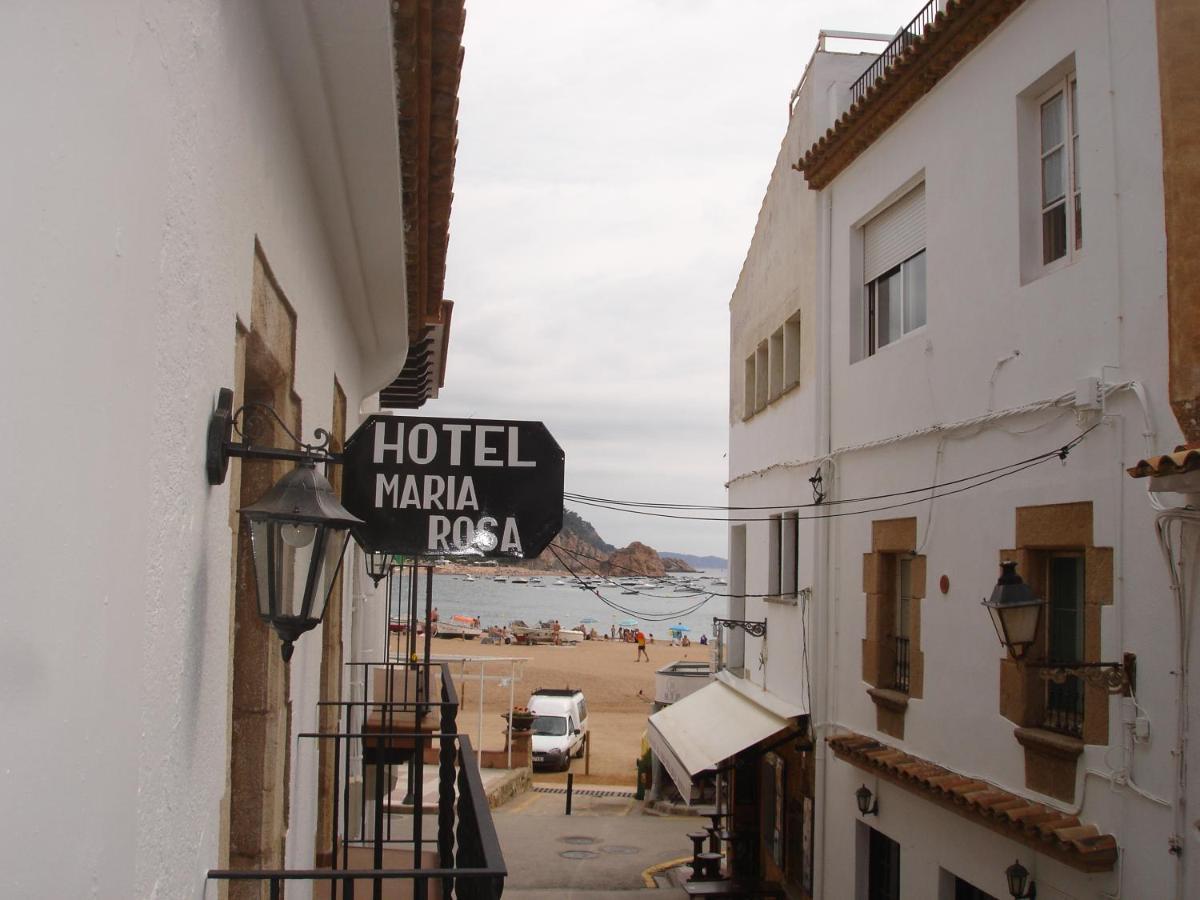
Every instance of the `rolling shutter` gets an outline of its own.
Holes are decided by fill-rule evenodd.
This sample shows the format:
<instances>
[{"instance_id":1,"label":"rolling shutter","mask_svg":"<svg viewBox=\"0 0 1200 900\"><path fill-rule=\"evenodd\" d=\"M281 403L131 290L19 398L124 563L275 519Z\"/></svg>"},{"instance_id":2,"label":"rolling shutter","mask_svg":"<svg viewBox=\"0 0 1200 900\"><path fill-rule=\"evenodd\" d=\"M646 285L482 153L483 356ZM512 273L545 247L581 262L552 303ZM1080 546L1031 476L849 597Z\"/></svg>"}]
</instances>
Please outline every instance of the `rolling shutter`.
<instances>
[{"instance_id":1,"label":"rolling shutter","mask_svg":"<svg viewBox=\"0 0 1200 900\"><path fill-rule=\"evenodd\" d=\"M864 283L870 282L925 248L925 188L923 183L905 195L866 224L863 229L864 263Z\"/></svg>"}]
</instances>

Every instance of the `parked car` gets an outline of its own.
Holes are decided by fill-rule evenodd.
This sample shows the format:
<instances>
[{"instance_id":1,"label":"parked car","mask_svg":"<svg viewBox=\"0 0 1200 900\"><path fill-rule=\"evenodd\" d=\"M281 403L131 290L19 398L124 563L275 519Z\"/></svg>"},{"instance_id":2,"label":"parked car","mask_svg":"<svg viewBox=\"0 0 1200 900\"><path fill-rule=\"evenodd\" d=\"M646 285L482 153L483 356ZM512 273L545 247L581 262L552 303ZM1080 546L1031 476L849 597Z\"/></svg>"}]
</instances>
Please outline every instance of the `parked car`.
<instances>
[{"instance_id":1,"label":"parked car","mask_svg":"<svg viewBox=\"0 0 1200 900\"><path fill-rule=\"evenodd\" d=\"M582 691L577 689L539 689L532 694L527 705L535 717L532 726L532 748L534 768L547 768L560 771L568 769L571 756L579 757L583 755L588 728L588 717L586 701Z\"/></svg>"}]
</instances>

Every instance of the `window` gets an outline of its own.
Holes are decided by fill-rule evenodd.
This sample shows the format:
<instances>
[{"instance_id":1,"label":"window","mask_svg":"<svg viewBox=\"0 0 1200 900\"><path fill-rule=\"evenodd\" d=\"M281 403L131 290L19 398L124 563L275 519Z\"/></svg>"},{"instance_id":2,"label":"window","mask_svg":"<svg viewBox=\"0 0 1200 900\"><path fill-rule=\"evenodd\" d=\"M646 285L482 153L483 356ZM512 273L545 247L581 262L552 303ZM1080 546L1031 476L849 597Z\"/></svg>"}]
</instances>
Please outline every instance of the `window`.
<instances>
[{"instance_id":1,"label":"window","mask_svg":"<svg viewBox=\"0 0 1200 900\"><path fill-rule=\"evenodd\" d=\"M862 643L862 680L868 685L867 692L876 705L876 729L903 740L905 717L909 702L923 698L924 657L921 648L921 603L925 596L926 558L912 550L918 544L916 518L873 521L871 551L863 555L863 588L866 602L864 639Z\"/></svg>"},{"instance_id":2,"label":"window","mask_svg":"<svg viewBox=\"0 0 1200 900\"><path fill-rule=\"evenodd\" d=\"M755 400L754 411L758 412L766 407L769 401L768 388L769 357L768 342L764 340L759 345L756 351L755 361L756 365Z\"/></svg>"},{"instance_id":3,"label":"window","mask_svg":"<svg viewBox=\"0 0 1200 900\"><path fill-rule=\"evenodd\" d=\"M954 876L953 883L953 900L996 900L996 898L962 879Z\"/></svg>"},{"instance_id":4,"label":"window","mask_svg":"<svg viewBox=\"0 0 1200 900\"><path fill-rule=\"evenodd\" d=\"M1081 553L1052 553L1048 555L1046 572L1047 598L1046 658L1052 663L1072 665L1083 660L1084 559ZM1082 735L1084 716L1084 694L1082 681L1077 676L1069 676L1061 683L1046 681L1045 714L1044 727L1078 737Z\"/></svg>"},{"instance_id":5,"label":"window","mask_svg":"<svg viewBox=\"0 0 1200 900\"><path fill-rule=\"evenodd\" d=\"M785 389L784 378L784 330L781 326L771 335L769 349L769 363L770 367L769 384L769 399L772 401L780 397Z\"/></svg>"},{"instance_id":6,"label":"window","mask_svg":"<svg viewBox=\"0 0 1200 900\"><path fill-rule=\"evenodd\" d=\"M800 383L801 324L800 313L797 313L786 321L783 328L784 346L784 384L785 390Z\"/></svg>"},{"instance_id":7,"label":"window","mask_svg":"<svg viewBox=\"0 0 1200 900\"><path fill-rule=\"evenodd\" d=\"M868 322L866 355L873 355L877 350L925 324L925 294L926 290L925 253L921 252L866 285L867 306L866 317Z\"/></svg>"},{"instance_id":8,"label":"window","mask_svg":"<svg viewBox=\"0 0 1200 900\"><path fill-rule=\"evenodd\" d=\"M748 419L755 413L756 358L756 354L751 354L745 361L744 375L743 418Z\"/></svg>"},{"instance_id":9,"label":"window","mask_svg":"<svg viewBox=\"0 0 1200 900\"><path fill-rule=\"evenodd\" d=\"M895 566L896 572L893 590L895 599L895 663L894 688L901 693L908 693L910 681L910 615L912 595L912 581L911 576L912 556L902 556L897 558Z\"/></svg>"},{"instance_id":10,"label":"window","mask_svg":"<svg viewBox=\"0 0 1200 900\"><path fill-rule=\"evenodd\" d=\"M922 183L907 193L864 225L862 230L863 250L863 285L861 315L856 316L859 348L854 358L869 356L903 336L926 324L925 188Z\"/></svg>"},{"instance_id":11,"label":"window","mask_svg":"<svg viewBox=\"0 0 1200 900\"><path fill-rule=\"evenodd\" d=\"M868 900L900 900L900 847L898 843L875 829L870 829L868 848L868 887L867 896Z\"/></svg>"},{"instance_id":12,"label":"window","mask_svg":"<svg viewBox=\"0 0 1200 900\"><path fill-rule=\"evenodd\" d=\"M1039 103L1041 236L1042 264L1047 265L1067 256L1070 249L1079 250L1082 246L1081 194L1079 182L1078 135L1076 92L1076 80L1072 74L1055 86Z\"/></svg>"},{"instance_id":13,"label":"window","mask_svg":"<svg viewBox=\"0 0 1200 900\"><path fill-rule=\"evenodd\" d=\"M785 806L787 798L784 761L777 753L769 752L763 757L761 799L761 825L765 849L776 866L782 870L785 866L785 849L784 838Z\"/></svg>"},{"instance_id":14,"label":"window","mask_svg":"<svg viewBox=\"0 0 1200 900\"><path fill-rule=\"evenodd\" d=\"M768 594L776 598L796 599L798 592L798 573L797 569L799 545L798 522L798 510L792 510L781 514L775 514L769 517L768 576Z\"/></svg>"}]
</instances>

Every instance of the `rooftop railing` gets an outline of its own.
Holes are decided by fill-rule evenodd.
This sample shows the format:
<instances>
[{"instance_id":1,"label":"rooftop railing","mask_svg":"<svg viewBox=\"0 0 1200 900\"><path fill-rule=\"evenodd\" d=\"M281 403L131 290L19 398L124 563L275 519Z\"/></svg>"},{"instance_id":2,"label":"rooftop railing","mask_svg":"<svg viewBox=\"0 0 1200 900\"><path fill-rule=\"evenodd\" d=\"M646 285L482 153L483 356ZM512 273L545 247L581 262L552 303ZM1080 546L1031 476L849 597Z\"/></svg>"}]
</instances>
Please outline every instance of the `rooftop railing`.
<instances>
[{"instance_id":1,"label":"rooftop railing","mask_svg":"<svg viewBox=\"0 0 1200 900\"><path fill-rule=\"evenodd\" d=\"M883 76L905 50L920 38L925 28L933 22L939 7L939 0L929 0L910 22L902 29L880 55L854 83L850 90L851 106L864 96L866 92L879 78Z\"/></svg>"}]
</instances>

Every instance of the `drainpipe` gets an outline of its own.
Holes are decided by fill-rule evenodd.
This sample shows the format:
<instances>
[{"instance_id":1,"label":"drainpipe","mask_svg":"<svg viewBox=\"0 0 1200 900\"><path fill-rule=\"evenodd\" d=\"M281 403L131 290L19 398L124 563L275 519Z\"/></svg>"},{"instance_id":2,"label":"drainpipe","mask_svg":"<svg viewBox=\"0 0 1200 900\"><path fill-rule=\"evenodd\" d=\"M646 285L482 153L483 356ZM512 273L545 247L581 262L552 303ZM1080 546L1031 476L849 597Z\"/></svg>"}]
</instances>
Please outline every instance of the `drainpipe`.
<instances>
[{"instance_id":1,"label":"drainpipe","mask_svg":"<svg viewBox=\"0 0 1200 900\"><path fill-rule=\"evenodd\" d=\"M813 605L814 663L809 675L820 680L816 694L809 687L815 709L810 710L810 723L814 738L816 802L820 827L814 829L814 897L825 896L825 874L828 862L825 851L829 804L828 751L823 737L831 720L831 701L835 688L837 651L834 643L836 632L836 612L833 601L836 586L833 582L830 548L831 519L819 520L814 549L813 571L816 584L810 601ZM821 192L818 233L824 249L815 306L820 323L817 353L817 450L824 458L820 468L834 470L829 455L832 448L831 423L831 331L832 186ZM836 479L830 478L827 490L832 493Z\"/></svg>"}]
</instances>

